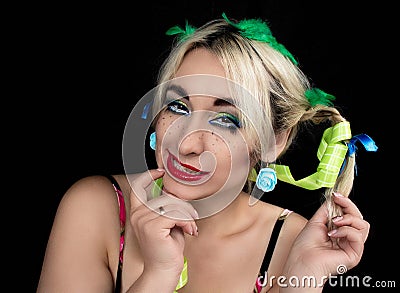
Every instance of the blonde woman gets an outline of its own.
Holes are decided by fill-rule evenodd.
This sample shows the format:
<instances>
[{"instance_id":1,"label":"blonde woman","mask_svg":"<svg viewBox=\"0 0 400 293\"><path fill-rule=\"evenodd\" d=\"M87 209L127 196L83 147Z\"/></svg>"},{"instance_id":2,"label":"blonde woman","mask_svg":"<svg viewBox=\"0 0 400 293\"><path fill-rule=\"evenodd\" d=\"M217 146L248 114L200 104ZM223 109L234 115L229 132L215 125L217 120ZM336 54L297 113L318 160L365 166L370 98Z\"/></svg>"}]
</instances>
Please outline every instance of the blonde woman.
<instances>
[{"instance_id":1,"label":"blonde woman","mask_svg":"<svg viewBox=\"0 0 400 293\"><path fill-rule=\"evenodd\" d=\"M177 36L173 49L160 70L158 87L147 97L150 102L138 105L149 130L143 137L134 132L133 121L128 121L123 144L126 166L139 164L141 154L132 152L130 142L149 139L158 168L139 173L130 173L108 176L93 176L81 179L68 190L60 203L50 236L38 287L37 293L56 292L203 292L321 292L330 275L335 274L339 265L351 269L359 263L369 231L369 224L348 196L352 187L354 166L353 138L348 122L333 105L333 96L313 87L299 68L296 59L272 35L266 23L258 19L235 21L224 15L221 19L213 20L199 28L189 26L172 28L168 33ZM316 173L296 181L287 167L276 163L289 147L302 123L320 123L331 122L323 138L326 149ZM310 220L293 211L259 200L262 195L273 190L278 179L309 189L325 188L326 199ZM304 278L313 279L312 285L302 282Z\"/></svg>"}]
</instances>

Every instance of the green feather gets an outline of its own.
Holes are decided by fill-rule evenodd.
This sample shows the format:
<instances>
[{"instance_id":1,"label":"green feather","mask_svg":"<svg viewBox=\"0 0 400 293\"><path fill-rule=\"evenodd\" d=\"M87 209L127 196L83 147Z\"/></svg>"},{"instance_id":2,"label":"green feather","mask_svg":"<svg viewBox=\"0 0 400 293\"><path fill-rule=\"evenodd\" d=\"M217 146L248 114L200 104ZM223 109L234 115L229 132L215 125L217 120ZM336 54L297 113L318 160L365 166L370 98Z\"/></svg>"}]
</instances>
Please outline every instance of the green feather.
<instances>
[{"instance_id":1,"label":"green feather","mask_svg":"<svg viewBox=\"0 0 400 293\"><path fill-rule=\"evenodd\" d=\"M317 88L310 88L312 89L308 89L305 91L305 95L311 105L311 107L318 105L333 106L333 101L336 99L335 96L328 94L325 92Z\"/></svg>"},{"instance_id":2,"label":"green feather","mask_svg":"<svg viewBox=\"0 0 400 293\"><path fill-rule=\"evenodd\" d=\"M242 36L251 39L258 41L267 43L273 48L291 60L293 64L297 65L298 63L293 56L282 44L278 43L274 36L273 36L268 24L260 19L245 19L240 21L236 23L232 22L226 15L224 12L222 16L229 24L237 28Z\"/></svg>"},{"instance_id":3,"label":"green feather","mask_svg":"<svg viewBox=\"0 0 400 293\"><path fill-rule=\"evenodd\" d=\"M186 19L185 29L183 29L179 26L174 26L170 28L166 31L166 35L177 35L177 37L179 41L183 41L186 39L195 32L196 28L195 27L190 25Z\"/></svg>"}]
</instances>

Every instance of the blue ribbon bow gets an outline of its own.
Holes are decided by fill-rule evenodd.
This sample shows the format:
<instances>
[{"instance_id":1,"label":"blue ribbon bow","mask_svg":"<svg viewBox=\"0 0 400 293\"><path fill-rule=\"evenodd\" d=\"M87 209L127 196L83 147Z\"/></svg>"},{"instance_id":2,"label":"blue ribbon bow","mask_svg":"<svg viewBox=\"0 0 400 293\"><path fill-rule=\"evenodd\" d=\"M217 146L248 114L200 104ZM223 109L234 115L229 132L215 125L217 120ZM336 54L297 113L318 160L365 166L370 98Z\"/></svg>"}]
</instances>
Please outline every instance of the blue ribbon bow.
<instances>
[{"instance_id":1,"label":"blue ribbon bow","mask_svg":"<svg viewBox=\"0 0 400 293\"><path fill-rule=\"evenodd\" d=\"M348 148L348 156L350 156L354 154L357 150L356 142L357 144L358 140L364 147L366 151L377 151L378 148L375 143L373 139L366 134L360 134L353 136L347 144ZM357 169L355 166L355 175L357 175Z\"/></svg>"}]
</instances>

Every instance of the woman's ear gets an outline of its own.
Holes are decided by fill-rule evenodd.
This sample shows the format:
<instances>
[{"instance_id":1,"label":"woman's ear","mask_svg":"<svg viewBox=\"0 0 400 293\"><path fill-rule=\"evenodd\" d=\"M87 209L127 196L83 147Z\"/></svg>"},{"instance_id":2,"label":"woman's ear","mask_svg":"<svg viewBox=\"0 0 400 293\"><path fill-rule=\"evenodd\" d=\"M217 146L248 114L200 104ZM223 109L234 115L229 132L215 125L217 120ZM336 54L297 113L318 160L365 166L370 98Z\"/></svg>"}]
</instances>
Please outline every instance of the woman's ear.
<instances>
[{"instance_id":1,"label":"woman's ear","mask_svg":"<svg viewBox=\"0 0 400 293\"><path fill-rule=\"evenodd\" d=\"M286 149L286 144L287 146L288 139L290 132L290 130L286 130L280 133L281 134L276 135L276 157L275 159L279 157L284 149Z\"/></svg>"},{"instance_id":2,"label":"woman's ear","mask_svg":"<svg viewBox=\"0 0 400 293\"><path fill-rule=\"evenodd\" d=\"M285 149L286 151L286 147L288 140L289 135L291 130L290 129L282 132L276 135L275 136L275 147L274 151L269 151L264 155L262 155L262 160L265 162L274 162L281 154Z\"/></svg>"}]
</instances>

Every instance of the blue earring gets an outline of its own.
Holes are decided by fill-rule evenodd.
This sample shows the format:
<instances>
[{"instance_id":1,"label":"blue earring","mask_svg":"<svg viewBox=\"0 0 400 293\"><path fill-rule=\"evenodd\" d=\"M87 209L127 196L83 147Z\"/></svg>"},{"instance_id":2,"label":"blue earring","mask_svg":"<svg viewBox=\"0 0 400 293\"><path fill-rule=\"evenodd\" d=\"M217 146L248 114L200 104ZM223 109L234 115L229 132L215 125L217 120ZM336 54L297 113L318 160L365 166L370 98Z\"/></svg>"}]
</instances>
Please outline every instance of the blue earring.
<instances>
[{"instance_id":1,"label":"blue earring","mask_svg":"<svg viewBox=\"0 0 400 293\"><path fill-rule=\"evenodd\" d=\"M150 146L154 151L156 148L156 134L154 131L152 134L151 132L150 139Z\"/></svg>"},{"instance_id":2,"label":"blue earring","mask_svg":"<svg viewBox=\"0 0 400 293\"><path fill-rule=\"evenodd\" d=\"M260 189L265 192L269 192L273 190L274 189L277 182L277 176L275 170L271 168L267 167L260 169L260 170L256 180L256 186Z\"/></svg>"}]
</instances>

